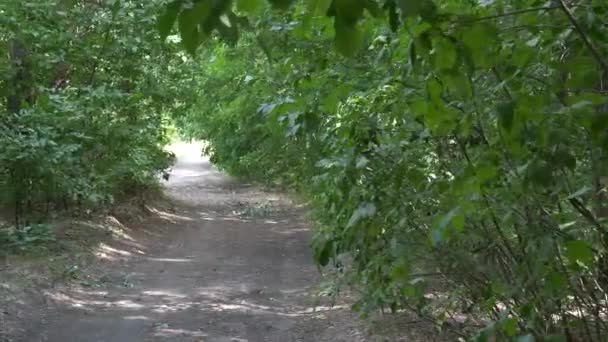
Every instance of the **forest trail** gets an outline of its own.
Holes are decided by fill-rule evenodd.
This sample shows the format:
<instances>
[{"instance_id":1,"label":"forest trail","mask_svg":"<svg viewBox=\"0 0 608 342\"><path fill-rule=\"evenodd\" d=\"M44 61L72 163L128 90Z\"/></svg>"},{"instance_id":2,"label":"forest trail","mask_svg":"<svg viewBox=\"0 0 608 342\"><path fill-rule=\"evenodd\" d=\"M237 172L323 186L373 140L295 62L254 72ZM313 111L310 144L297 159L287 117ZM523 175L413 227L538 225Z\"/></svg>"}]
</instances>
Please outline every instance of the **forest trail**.
<instances>
[{"instance_id":1,"label":"forest trail","mask_svg":"<svg viewBox=\"0 0 608 342\"><path fill-rule=\"evenodd\" d=\"M107 256L125 257L120 261L103 263L101 271L109 283L102 287L68 287L49 294L49 311L42 329L27 341L122 342L154 341L256 342L323 341L362 341L367 340L357 326L357 321L347 308L315 305L315 289L320 277L313 263L309 246L311 233L301 210L283 196L269 193L236 181L214 169L207 160L200 158L201 146L196 144L180 144L175 149L178 160L165 190L174 204L174 210L161 212L144 227L151 236L145 241L131 242L142 250L140 255L107 247Z\"/></svg>"}]
</instances>

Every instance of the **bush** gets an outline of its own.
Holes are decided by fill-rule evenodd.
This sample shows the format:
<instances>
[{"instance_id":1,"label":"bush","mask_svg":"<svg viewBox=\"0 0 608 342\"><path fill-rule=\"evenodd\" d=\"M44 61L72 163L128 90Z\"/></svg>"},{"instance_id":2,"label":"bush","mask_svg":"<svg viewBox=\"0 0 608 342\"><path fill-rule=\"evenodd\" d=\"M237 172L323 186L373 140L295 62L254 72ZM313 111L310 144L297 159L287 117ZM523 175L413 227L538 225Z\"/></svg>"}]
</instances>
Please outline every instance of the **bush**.
<instances>
[{"instance_id":1,"label":"bush","mask_svg":"<svg viewBox=\"0 0 608 342\"><path fill-rule=\"evenodd\" d=\"M4 2L0 7L0 26L7 28L0 35L0 49L9 53L0 57L0 93L3 99L0 111L0 190L0 207L14 209L14 225L19 232L35 221L63 209L75 210L112 204L117 198L134 195L156 184L160 172L168 168L174 160L164 149L170 138L171 129L170 118L172 111L179 110L181 74L185 70L174 67L185 63L171 62L177 51L158 42L155 17L163 2L114 1L95 3L43 1Z\"/></svg>"}]
</instances>

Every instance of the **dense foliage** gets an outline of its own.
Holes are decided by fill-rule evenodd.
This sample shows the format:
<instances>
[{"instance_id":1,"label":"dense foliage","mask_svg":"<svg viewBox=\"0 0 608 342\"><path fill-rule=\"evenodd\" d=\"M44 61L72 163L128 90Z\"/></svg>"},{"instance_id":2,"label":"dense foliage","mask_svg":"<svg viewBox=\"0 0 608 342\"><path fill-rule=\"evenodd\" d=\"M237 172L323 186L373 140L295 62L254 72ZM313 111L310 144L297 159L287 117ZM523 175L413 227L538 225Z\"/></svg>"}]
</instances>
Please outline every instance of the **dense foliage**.
<instances>
[{"instance_id":1,"label":"dense foliage","mask_svg":"<svg viewBox=\"0 0 608 342\"><path fill-rule=\"evenodd\" d=\"M181 60L158 40L156 21L161 6L159 2L123 1L37 1L1 1L0 6L0 92L0 206L14 213L14 228L26 231L34 220L44 220L49 214L65 208L72 210L75 205L88 208L111 204L116 197L131 195L154 184L159 171L170 165L171 158L162 148L168 141L168 115L180 108L180 85L188 68L180 68Z\"/></svg>"},{"instance_id":2,"label":"dense foliage","mask_svg":"<svg viewBox=\"0 0 608 342\"><path fill-rule=\"evenodd\" d=\"M350 0L269 1L283 11L271 10L263 1L172 1L160 17L160 35L167 37L175 21L184 47L200 61L199 89L205 89L194 107L178 121L190 136L209 140L212 160L234 174L288 184L305 194L319 219L314 241L315 259L322 265L333 265L341 275L339 282L358 290L361 300L356 307L366 312L381 307L412 310L444 327L463 326L477 330L478 339L601 340L608 334L608 255L608 227L605 221L608 132L607 92L608 72L608 3L599 0L567 1Z\"/></svg>"}]
</instances>

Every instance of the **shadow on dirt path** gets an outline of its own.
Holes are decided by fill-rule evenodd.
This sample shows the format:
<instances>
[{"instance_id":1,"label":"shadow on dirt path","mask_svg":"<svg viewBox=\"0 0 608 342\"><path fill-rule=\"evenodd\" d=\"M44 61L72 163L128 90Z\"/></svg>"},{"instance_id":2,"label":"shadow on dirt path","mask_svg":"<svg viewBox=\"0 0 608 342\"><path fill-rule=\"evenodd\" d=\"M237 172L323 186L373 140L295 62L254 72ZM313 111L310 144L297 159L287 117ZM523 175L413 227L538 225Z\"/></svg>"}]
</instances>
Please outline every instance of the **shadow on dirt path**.
<instances>
[{"instance_id":1,"label":"shadow on dirt path","mask_svg":"<svg viewBox=\"0 0 608 342\"><path fill-rule=\"evenodd\" d=\"M101 270L109 283L100 287L71 286L49 293L49 312L44 328L27 341L76 342L196 341L217 342L361 341L365 340L350 312L340 307L316 306L313 288L320 278L313 264L309 246L310 232L303 217L303 212L283 196L264 192L254 187L239 183L215 170L208 161L200 157L200 146L195 144L175 145L178 161L166 186L166 192L175 204L174 210L157 210L155 215L143 228L150 236L137 241L142 245L140 254L108 248L107 254L122 257L121 261L105 263Z\"/></svg>"}]
</instances>

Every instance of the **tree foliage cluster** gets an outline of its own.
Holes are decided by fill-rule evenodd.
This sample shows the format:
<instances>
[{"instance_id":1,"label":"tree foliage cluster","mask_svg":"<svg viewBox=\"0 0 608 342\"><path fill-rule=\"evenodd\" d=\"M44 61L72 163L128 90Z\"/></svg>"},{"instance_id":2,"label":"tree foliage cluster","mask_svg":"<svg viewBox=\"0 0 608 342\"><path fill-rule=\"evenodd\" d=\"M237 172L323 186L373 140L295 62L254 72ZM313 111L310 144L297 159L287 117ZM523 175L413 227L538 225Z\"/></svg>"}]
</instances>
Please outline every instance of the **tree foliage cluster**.
<instances>
[{"instance_id":1,"label":"tree foliage cluster","mask_svg":"<svg viewBox=\"0 0 608 342\"><path fill-rule=\"evenodd\" d=\"M158 172L171 164L171 157L162 148L168 141L168 116L182 107L180 89L188 69L180 68L181 60L158 41L156 19L162 3L155 1L68 1L36 0L32 1L1 1L0 9L0 207L14 213L15 237L58 210L79 208L92 208L110 204L118 197L131 195L154 184Z\"/></svg>"},{"instance_id":2,"label":"tree foliage cluster","mask_svg":"<svg viewBox=\"0 0 608 342\"><path fill-rule=\"evenodd\" d=\"M558 341L601 340L608 334L608 226L606 216L608 129L607 95L608 87L608 3L600 0L524 0L442 1L418 0L192 1L172 1L158 18L162 38L177 33L184 47L200 60L200 75L195 79L202 92L192 109L179 119L180 127L193 137L209 140L212 160L233 174L287 184L302 192L310 202L318 222L314 238L315 259L321 265L334 267L340 275L337 284L347 284L361 295L356 307L366 313L379 308L411 310L447 329L463 323L478 340Z\"/></svg>"}]
</instances>

